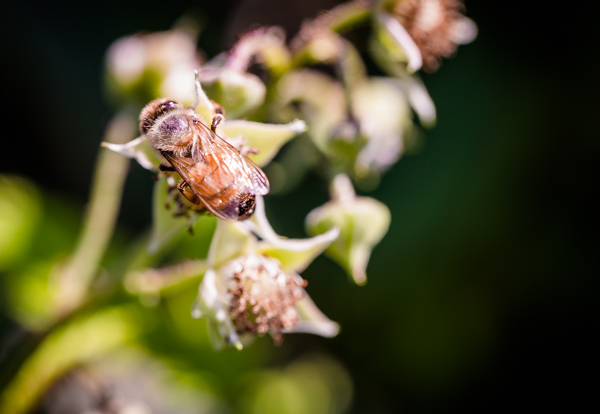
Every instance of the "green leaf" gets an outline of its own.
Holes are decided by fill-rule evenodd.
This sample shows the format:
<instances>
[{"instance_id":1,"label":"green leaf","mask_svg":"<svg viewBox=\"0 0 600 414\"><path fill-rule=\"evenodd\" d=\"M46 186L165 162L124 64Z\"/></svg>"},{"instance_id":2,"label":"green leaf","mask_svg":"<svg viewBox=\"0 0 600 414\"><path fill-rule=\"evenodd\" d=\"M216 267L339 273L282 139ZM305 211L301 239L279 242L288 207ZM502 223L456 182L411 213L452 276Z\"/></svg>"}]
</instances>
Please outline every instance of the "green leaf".
<instances>
[{"instance_id":1,"label":"green leaf","mask_svg":"<svg viewBox=\"0 0 600 414\"><path fill-rule=\"evenodd\" d=\"M86 315L76 319L63 326L56 329L46 337L34 354L27 360L11 383L6 388L0 400L0 412L5 413L19 414L29 412L33 405L52 382L77 364L88 361L101 355L139 334L141 330L148 327L148 321L140 322L142 317L138 308L132 305L122 305L122 306L103 309L91 315Z\"/></svg>"}]
</instances>

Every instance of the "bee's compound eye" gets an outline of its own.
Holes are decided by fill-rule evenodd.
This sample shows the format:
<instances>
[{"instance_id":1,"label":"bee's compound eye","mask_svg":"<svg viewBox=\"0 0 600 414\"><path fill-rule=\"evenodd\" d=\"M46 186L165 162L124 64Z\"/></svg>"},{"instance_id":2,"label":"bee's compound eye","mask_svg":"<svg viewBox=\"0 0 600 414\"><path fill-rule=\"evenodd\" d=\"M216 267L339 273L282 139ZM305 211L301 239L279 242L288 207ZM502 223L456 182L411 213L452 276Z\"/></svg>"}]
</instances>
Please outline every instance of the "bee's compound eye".
<instances>
[{"instance_id":1,"label":"bee's compound eye","mask_svg":"<svg viewBox=\"0 0 600 414\"><path fill-rule=\"evenodd\" d=\"M173 101L169 101L162 103L160 106L160 108L164 110L164 109L168 109L176 107L178 104L177 102Z\"/></svg>"}]
</instances>

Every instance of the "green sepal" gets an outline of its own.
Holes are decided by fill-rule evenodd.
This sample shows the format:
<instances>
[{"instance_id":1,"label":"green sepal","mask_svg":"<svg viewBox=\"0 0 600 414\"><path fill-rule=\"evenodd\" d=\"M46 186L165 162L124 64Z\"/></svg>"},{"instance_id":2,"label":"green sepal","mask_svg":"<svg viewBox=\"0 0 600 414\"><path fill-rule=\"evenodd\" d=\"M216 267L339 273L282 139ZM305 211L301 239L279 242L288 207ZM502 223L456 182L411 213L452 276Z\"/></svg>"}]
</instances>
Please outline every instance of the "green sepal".
<instances>
[{"instance_id":1,"label":"green sepal","mask_svg":"<svg viewBox=\"0 0 600 414\"><path fill-rule=\"evenodd\" d=\"M268 124L241 120L225 121L220 129L227 137L234 138L240 136L244 137L247 145L258 150L258 153L249 156L257 165L263 166L269 163L283 145L297 135L306 130L306 124L300 120L296 120L286 124Z\"/></svg>"}]
</instances>

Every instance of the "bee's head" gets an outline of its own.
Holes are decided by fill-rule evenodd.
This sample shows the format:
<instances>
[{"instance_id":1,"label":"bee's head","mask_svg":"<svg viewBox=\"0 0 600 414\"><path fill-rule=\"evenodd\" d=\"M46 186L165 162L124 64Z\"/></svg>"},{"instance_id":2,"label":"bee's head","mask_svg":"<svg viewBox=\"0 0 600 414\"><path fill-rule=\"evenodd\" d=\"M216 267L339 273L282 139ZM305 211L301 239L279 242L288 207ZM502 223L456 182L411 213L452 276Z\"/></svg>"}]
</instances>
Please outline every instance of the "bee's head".
<instances>
[{"instance_id":1,"label":"bee's head","mask_svg":"<svg viewBox=\"0 0 600 414\"><path fill-rule=\"evenodd\" d=\"M181 105L175 101L167 98L160 98L152 101L145 106L141 112L139 117L140 125L140 129L143 134L147 134L154 124L157 118L168 112L181 107Z\"/></svg>"}]
</instances>

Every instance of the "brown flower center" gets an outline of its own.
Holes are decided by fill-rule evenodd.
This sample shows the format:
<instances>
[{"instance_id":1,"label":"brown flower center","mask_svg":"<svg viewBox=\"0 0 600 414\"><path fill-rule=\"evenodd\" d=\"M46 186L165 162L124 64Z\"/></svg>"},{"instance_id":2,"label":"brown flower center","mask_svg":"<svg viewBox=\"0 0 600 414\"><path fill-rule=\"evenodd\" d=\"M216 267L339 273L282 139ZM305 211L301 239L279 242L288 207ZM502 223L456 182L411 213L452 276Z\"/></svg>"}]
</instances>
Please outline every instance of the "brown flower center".
<instances>
[{"instance_id":1,"label":"brown flower center","mask_svg":"<svg viewBox=\"0 0 600 414\"><path fill-rule=\"evenodd\" d=\"M272 335L276 343L281 342L283 332L291 329L300 321L300 317L295 308L296 303L305 296L306 281L296 274L284 272L278 260L264 256L250 255L235 260L228 265L226 272L231 272L227 291L232 295L230 307L230 315L235 328L238 334L263 335L268 332Z\"/></svg>"},{"instance_id":2,"label":"brown flower center","mask_svg":"<svg viewBox=\"0 0 600 414\"><path fill-rule=\"evenodd\" d=\"M407 31L420 50L423 60L423 70L430 72L436 71L439 66L441 58L450 56L456 51L457 47L453 40L453 33L457 24L461 20L464 7L461 0L399 0L391 12Z\"/></svg>"}]
</instances>

